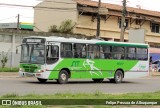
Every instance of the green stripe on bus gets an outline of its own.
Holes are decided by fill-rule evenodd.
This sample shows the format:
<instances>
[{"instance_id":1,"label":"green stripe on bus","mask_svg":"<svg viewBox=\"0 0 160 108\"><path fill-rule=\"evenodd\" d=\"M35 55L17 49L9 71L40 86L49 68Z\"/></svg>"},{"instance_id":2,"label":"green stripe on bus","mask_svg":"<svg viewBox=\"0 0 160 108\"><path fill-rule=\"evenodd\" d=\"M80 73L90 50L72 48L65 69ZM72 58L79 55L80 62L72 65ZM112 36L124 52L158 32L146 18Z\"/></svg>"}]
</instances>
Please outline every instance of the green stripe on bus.
<instances>
[{"instance_id":1,"label":"green stripe on bus","mask_svg":"<svg viewBox=\"0 0 160 108\"><path fill-rule=\"evenodd\" d=\"M117 46L130 47L144 48L148 48L148 45L142 45L134 44L120 43L112 43L108 42L110 43L104 42L99 42L95 44L100 45L106 45Z\"/></svg>"}]
</instances>

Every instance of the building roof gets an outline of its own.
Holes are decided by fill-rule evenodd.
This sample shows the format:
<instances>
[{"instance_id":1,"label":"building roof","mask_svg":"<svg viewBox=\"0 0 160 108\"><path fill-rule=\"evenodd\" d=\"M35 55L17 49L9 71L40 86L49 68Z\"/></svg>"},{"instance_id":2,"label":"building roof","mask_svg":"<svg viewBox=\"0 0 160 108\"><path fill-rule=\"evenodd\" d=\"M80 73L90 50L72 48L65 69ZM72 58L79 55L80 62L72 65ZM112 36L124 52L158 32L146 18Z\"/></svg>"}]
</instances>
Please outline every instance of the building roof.
<instances>
[{"instance_id":1,"label":"building roof","mask_svg":"<svg viewBox=\"0 0 160 108\"><path fill-rule=\"evenodd\" d=\"M129 12L141 14L152 16L156 17L160 17L160 12L156 11L154 11L143 9L135 8L131 7L127 7L127 11ZM122 6L114 4L105 3L101 3L101 7L102 7L112 10L122 11ZM98 5L99 4L95 1L87 0L74 0L79 4L91 6L93 6L97 7Z\"/></svg>"}]
</instances>

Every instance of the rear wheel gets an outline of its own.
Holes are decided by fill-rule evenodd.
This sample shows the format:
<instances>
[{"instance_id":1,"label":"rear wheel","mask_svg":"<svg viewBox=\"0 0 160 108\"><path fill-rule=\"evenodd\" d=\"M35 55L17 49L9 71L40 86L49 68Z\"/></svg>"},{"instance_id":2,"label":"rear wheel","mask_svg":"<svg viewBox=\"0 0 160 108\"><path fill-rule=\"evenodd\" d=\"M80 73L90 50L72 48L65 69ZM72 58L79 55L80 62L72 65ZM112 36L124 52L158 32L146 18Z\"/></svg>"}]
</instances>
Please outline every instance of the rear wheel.
<instances>
[{"instance_id":1,"label":"rear wheel","mask_svg":"<svg viewBox=\"0 0 160 108\"><path fill-rule=\"evenodd\" d=\"M114 79L109 79L111 83L121 83L123 79L123 74L121 70L117 70L114 76Z\"/></svg>"},{"instance_id":2,"label":"rear wheel","mask_svg":"<svg viewBox=\"0 0 160 108\"><path fill-rule=\"evenodd\" d=\"M62 70L61 72L60 70L59 77L57 80L58 83L60 84L64 84L68 82L68 80L69 76L67 71L66 70Z\"/></svg>"},{"instance_id":3,"label":"rear wheel","mask_svg":"<svg viewBox=\"0 0 160 108\"><path fill-rule=\"evenodd\" d=\"M104 79L92 79L94 82L99 83L103 82Z\"/></svg>"},{"instance_id":4,"label":"rear wheel","mask_svg":"<svg viewBox=\"0 0 160 108\"><path fill-rule=\"evenodd\" d=\"M45 83L47 80L48 79L37 78L40 83Z\"/></svg>"}]
</instances>

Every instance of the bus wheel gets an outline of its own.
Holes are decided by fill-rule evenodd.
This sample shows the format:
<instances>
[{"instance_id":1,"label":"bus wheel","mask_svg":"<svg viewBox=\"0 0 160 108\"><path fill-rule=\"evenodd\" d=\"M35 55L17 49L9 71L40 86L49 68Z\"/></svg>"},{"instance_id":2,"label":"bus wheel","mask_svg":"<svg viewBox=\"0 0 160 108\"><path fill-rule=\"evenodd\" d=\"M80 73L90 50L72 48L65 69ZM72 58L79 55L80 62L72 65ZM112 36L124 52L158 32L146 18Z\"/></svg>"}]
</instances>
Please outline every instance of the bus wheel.
<instances>
[{"instance_id":1,"label":"bus wheel","mask_svg":"<svg viewBox=\"0 0 160 108\"><path fill-rule=\"evenodd\" d=\"M92 79L93 81L97 83L101 83L104 79Z\"/></svg>"},{"instance_id":2,"label":"bus wheel","mask_svg":"<svg viewBox=\"0 0 160 108\"><path fill-rule=\"evenodd\" d=\"M46 79L37 78L40 83L44 83L48 80Z\"/></svg>"},{"instance_id":3,"label":"bus wheel","mask_svg":"<svg viewBox=\"0 0 160 108\"><path fill-rule=\"evenodd\" d=\"M121 83L123 79L123 74L121 70L117 70L114 76L114 82L117 83Z\"/></svg>"},{"instance_id":4,"label":"bus wheel","mask_svg":"<svg viewBox=\"0 0 160 108\"><path fill-rule=\"evenodd\" d=\"M64 84L68 82L68 80L69 76L67 71L66 70L62 70L59 74L59 77L57 81L59 84Z\"/></svg>"}]
</instances>

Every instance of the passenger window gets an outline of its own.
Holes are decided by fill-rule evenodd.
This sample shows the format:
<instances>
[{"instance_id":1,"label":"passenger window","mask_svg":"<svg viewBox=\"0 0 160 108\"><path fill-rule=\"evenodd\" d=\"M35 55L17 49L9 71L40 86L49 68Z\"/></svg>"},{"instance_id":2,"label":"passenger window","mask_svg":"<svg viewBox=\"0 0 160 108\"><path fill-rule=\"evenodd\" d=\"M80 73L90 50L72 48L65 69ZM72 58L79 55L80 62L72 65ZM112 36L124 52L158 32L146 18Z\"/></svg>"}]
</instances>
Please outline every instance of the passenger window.
<instances>
[{"instance_id":1,"label":"passenger window","mask_svg":"<svg viewBox=\"0 0 160 108\"><path fill-rule=\"evenodd\" d=\"M48 45L46 49L46 63L48 64L52 64L56 62L57 60L58 62L59 56L59 47L54 45Z\"/></svg>"},{"instance_id":2,"label":"passenger window","mask_svg":"<svg viewBox=\"0 0 160 108\"><path fill-rule=\"evenodd\" d=\"M72 44L64 43L62 43L61 46L61 57L68 58L72 58L73 54L72 53Z\"/></svg>"},{"instance_id":3,"label":"passenger window","mask_svg":"<svg viewBox=\"0 0 160 108\"><path fill-rule=\"evenodd\" d=\"M99 47L98 45L88 45L88 58L95 59L100 58L100 57L99 53L100 54L99 50L100 52Z\"/></svg>"},{"instance_id":4,"label":"passenger window","mask_svg":"<svg viewBox=\"0 0 160 108\"><path fill-rule=\"evenodd\" d=\"M127 47L126 50L126 59L131 60L135 60L136 58L136 49L131 47Z\"/></svg>"},{"instance_id":5,"label":"passenger window","mask_svg":"<svg viewBox=\"0 0 160 108\"><path fill-rule=\"evenodd\" d=\"M73 46L73 50L74 58L86 58L86 45L84 44L74 44Z\"/></svg>"},{"instance_id":6,"label":"passenger window","mask_svg":"<svg viewBox=\"0 0 160 108\"><path fill-rule=\"evenodd\" d=\"M125 59L125 54L124 56L125 52L125 48L123 47L115 47L117 46L113 47L112 51L112 55L113 59Z\"/></svg>"},{"instance_id":7,"label":"passenger window","mask_svg":"<svg viewBox=\"0 0 160 108\"><path fill-rule=\"evenodd\" d=\"M140 60L148 60L148 54L147 56L148 50L145 48L136 48L137 55L137 59Z\"/></svg>"},{"instance_id":8,"label":"passenger window","mask_svg":"<svg viewBox=\"0 0 160 108\"><path fill-rule=\"evenodd\" d=\"M104 58L107 59L111 59L112 58L111 55L111 46L101 46L101 55L103 56L104 53Z\"/></svg>"}]
</instances>

